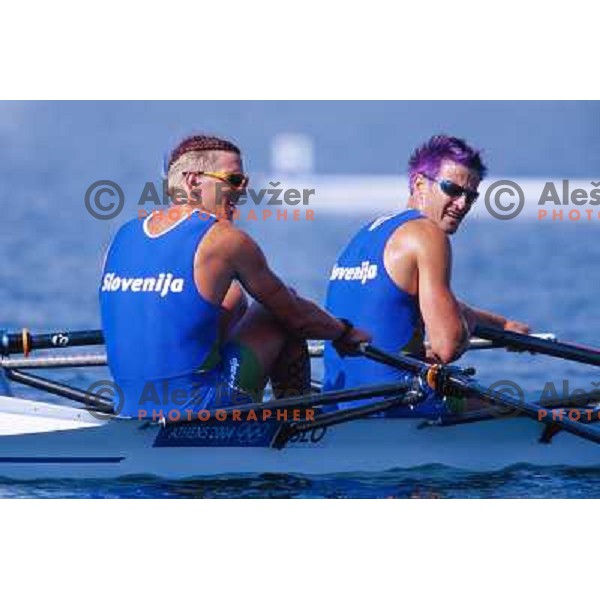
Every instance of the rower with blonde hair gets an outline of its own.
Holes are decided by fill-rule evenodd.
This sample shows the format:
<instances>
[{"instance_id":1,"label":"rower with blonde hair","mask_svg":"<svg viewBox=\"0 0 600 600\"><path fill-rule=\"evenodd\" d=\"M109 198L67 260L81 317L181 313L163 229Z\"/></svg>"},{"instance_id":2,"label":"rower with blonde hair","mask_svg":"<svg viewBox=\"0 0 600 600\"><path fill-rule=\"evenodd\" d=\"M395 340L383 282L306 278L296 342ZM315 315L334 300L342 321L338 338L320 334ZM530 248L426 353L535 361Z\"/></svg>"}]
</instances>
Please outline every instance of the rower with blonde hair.
<instances>
[{"instance_id":1,"label":"rower with blonde hair","mask_svg":"<svg viewBox=\"0 0 600 600\"><path fill-rule=\"evenodd\" d=\"M169 193L178 201L181 217L174 221L155 213L142 221L135 219L125 224L116 235L108 251L100 291L102 321L110 370L125 397L122 415L167 415L170 410L186 411L228 406L260 397L269 378L276 396L300 394L310 389L310 367L306 345L306 339L333 339L340 351L349 352L361 342L371 339L365 332L348 326L309 300L295 293L271 270L258 244L232 222L235 206L248 184L239 148L230 141L214 136L196 135L185 139L171 152L167 166ZM256 300L248 309L244 291ZM168 280L168 294L163 290Z\"/></svg>"}]
</instances>

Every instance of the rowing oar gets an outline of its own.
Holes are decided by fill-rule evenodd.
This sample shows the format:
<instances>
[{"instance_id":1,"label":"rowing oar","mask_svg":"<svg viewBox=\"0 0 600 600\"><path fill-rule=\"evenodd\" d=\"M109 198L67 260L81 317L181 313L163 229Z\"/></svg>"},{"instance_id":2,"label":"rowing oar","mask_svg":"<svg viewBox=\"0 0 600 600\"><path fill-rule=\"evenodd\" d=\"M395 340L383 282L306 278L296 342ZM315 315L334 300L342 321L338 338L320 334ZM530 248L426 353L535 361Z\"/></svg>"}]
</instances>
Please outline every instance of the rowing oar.
<instances>
[{"instance_id":1,"label":"rowing oar","mask_svg":"<svg viewBox=\"0 0 600 600\"><path fill-rule=\"evenodd\" d=\"M474 336L470 338L468 350L473 350L494 349L502 346L489 340ZM325 343L324 341L308 341L310 358L318 358L323 357L324 353ZM530 337L555 341L556 337L554 333L546 332L542 333L535 333ZM431 348L429 342L425 342L425 348L427 349Z\"/></svg>"},{"instance_id":2,"label":"rowing oar","mask_svg":"<svg viewBox=\"0 0 600 600\"><path fill-rule=\"evenodd\" d=\"M37 334L33 334L25 328L18 332L8 332L0 329L0 356L7 357L12 354L23 354L26 358L33 350L52 349L57 349L80 346L103 345L105 342L102 330L91 330L69 331L63 330ZM309 354L313 358L322 357L324 352L324 341L308 341ZM72 359L67 358L64 364L58 362L50 366L91 366L88 364L69 364ZM39 366L34 362L30 364L24 364L19 366L34 367ZM40 366L47 367L41 359ZM99 354L96 362L101 359ZM83 356L84 361L88 358ZM104 363L107 358L103 357Z\"/></svg>"},{"instance_id":3,"label":"rowing oar","mask_svg":"<svg viewBox=\"0 0 600 600\"><path fill-rule=\"evenodd\" d=\"M50 349L57 349L71 347L104 344L103 332L99 330L68 331L64 330L38 334L33 334L26 329L19 332L7 332L0 329L0 356L8 356L12 354L24 354L26 358L33 350ZM469 350L489 349L504 346L501 344L482 337L472 337L469 346ZM310 358L321 358L324 354L324 342L319 340L310 340L308 344ZM88 357L83 358L84 364L77 364L72 357L67 357L64 363L56 362L50 366L90 366ZM553 333L539 333L528 337L550 340L556 339ZM29 364L20 364L19 367L37 367L37 363L33 362ZM46 368L46 364L40 361L39 366ZM95 364L100 360L100 355L97 356ZM73 365L69 361L74 361Z\"/></svg>"},{"instance_id":4,"label":"rowing oar","mask_svg":"<svg viewBox=\"0 0 600 600\"><path fill-rule=\"evenodd\" d=\"M563 342L555 341L498 329L492 327L477 325L475 329L475 335L490 341L498 347L507 347L519 350L542 354L586 364L600 366L600 350Z\"/></svg>"},{"instance_id":5,"label":"rowing oar","mask_svg":"<svg viewBox=\"0 0 600 600\"><path fill-rule=\"evenodd\" d=\"M397 396L380 401L371 402L362 406L346 409L340 409L320 415L310 420L298 421L287 423L278 432L272 443L272 447L279 449L283 448L292 437L298 434L338 425L365 418L400 407L413 407L423 401L423 395L411 386Z\"/></svg>"},{"instance_id":6,"label":"rowing oar","mask_svg":"<svg viewBox=\"0 0 600 600\"><path fill-rule=\"evenodd\" d=\"M6 369L5 372L7 378L18 383L78 402L82 404L95 413L110 414L114 413L113 403L105 397L89 391L84 391L62 383L15 369Z\"/></svg>"},{"instance_id":7,"label":"rowing oar","mask_svg":"<svg viewBox=\"0 0 600 600\"><path fill-rule=\"evenodd\" d=\"M423 361L404 355L394 355L379 349L369 344L364 343L359 346L359 353L374 361L419 375L431 388L443 394L459 395L465 397L477 397L493 405L513 410L536 421L554 425L563 430L596 443L600 443L600 429L574 421L568 418L558 422L554 418L544 407L535 403L522 402L506 394L486 388L472 378L473 370L458 367L435 364L431 365Z\"/></svg>"},{"instance_id":8,"label":"rowing oar","mask_svg":"<svg viewBox=\"0 0 600 600\"><path fill-rule=\"evenodd\" d=\"M26 328L17 333L9 333L4 331L0 331L0 354L7 356L12 353L21 353L27 356L32 350L71 347L89 345L99 345L104 343L104 337L101 330L68 331L58 331L40 334L31 334Z\"/></svg>"},{"instance_id":9,"label":"rowing oar","mask_svg":"<svg viewBox=\"0 0 600 600\"><path fill-rule=\"evenodd\" d=\"M224 408L213 407L224 416L238 416L254 411L273 411L288 409L303 409L329 405L352 401L380 398L395 399L408 393L413 389L412 381L398 381L400 382L380 385L366 386L326 392L297 395L282 399L276 399L266 402L255 402L236 405ZM412 403L417 404L415 396L411 394Z\"/></svg>"}]
</instances>

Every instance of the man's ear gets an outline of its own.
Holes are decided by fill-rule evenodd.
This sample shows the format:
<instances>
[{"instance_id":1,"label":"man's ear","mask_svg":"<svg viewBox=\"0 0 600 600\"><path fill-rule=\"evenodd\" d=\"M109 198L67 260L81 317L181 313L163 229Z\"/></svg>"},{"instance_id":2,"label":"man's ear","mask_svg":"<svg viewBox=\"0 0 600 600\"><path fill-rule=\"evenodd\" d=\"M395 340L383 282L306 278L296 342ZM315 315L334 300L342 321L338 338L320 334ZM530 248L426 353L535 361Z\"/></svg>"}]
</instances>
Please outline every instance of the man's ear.
<instances>
[{"instance_id":1,"label":"man's ear","mask_svg":"<svg viewBox=\"0 0 600 600\"><path fill-rule=\"evenodd\" d=\"M185 181L188 188L191 189L199 187L200 183L201 175L195 172L188 172L185 176Z\"/></svg>"},{"instance_id":2,"label":"man's ear","mask_svg":"<svg viewBox=\"0 0 600 600\"><path fill-rule=\"evenodd\" d=\"M415 191L422 191L424 187L425 183L425 179L421 174L417 174L414 180L414 187Z\"/></svg>"}]
</instances>

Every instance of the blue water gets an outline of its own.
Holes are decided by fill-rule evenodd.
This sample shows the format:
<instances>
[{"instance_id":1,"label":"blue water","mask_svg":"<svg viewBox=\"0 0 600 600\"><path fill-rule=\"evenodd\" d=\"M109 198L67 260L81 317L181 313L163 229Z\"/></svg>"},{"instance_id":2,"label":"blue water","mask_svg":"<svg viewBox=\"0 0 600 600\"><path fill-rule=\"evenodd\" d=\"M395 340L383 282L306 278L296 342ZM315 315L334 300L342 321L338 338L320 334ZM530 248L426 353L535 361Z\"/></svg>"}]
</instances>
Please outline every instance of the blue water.
<instances>
[{"instance_id":1,"label":"blue water","mask_svg":"<svg viewBox=\"0 0 600 600\"><path fill-rule=\"evenodd\" d=\"M491 221L469 221L454 239L454 287L458 296L474 305L497 311L530 323L536 330L556 332L562 339L599 345L597 266L600 262L599 228L596 223L497 222ZM476 474L437 466L416 470L308 478L295 476L225 477L184 482L132 479L104 482L51 482L19 483L0 480L0 497L356 497L379 498L437 497L448 498L495 497L600 497L600 470L579 470L518 465L497 473ZM102 253L118 223L93 221L78 200L60 201L42 194L16 204L4 218L5 233L0 239L2 249L0 299L2 325L10 329L24 326L38 331L55 328L96 328L99 323L96 288L101 266ZM339 250L365 217L317 215L315 222L263 222L247 227L262 245L274 270L302 293L322 301L328 271ZM551 381L560 392L565 379L572 388L590 389L596 372L590 367L537 356L521 355L498 350L471 352L462 362L476 367L483 382L513 379L531 395ZM63 372L65 382L84 386L106 374L103 369ZM15 386L15 393L36 397L36 392ZM317 361L314 371L318 377L321 368Z\"/></svg>"},{"instance_id":2,"label":"blue water","mask_svg":"<svg viewBox=\"0 0 600 600\"><path fill-rule=\"evenodd\" d=\"M545 468L520 465L489 473L472 473L435 465L416 469L397 469L376 473L332 474L327 476L307 477L294 475L264 474L259 476L237 477L226 476L182 481L169 481L146 478L125 478L108 481L43 481L28 483L0 480L0 498L222 498L382 498L413 498L426 499L451 498L600 498L600 469Z\"/></svg>"}]
</instances>

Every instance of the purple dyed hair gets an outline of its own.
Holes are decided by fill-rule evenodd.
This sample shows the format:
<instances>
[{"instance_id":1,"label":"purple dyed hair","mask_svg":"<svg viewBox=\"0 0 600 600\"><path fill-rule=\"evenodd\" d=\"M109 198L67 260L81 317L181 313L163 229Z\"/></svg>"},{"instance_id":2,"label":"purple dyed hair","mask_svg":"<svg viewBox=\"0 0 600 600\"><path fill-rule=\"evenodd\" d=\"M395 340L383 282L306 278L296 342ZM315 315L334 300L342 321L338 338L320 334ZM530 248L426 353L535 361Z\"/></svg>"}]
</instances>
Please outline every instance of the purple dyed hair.
<instances>
[{"instance_id":1,"label":"purple dyed hair","mask_svg":"<svg viewBox=\"0 0 600 600\"><path fill-rule=\"evenodd\" d=\"M418 174L424 174L432 178L437 178L443 160L450 160L478 173L480 179L484 178L487 173L487 168L483 162L479 151L472 148L462 139L445 135L435 135L424 144L415 150L409 160L409 180L410 190L412 194L415 180Z\"/></svg>"}]
</instances>

